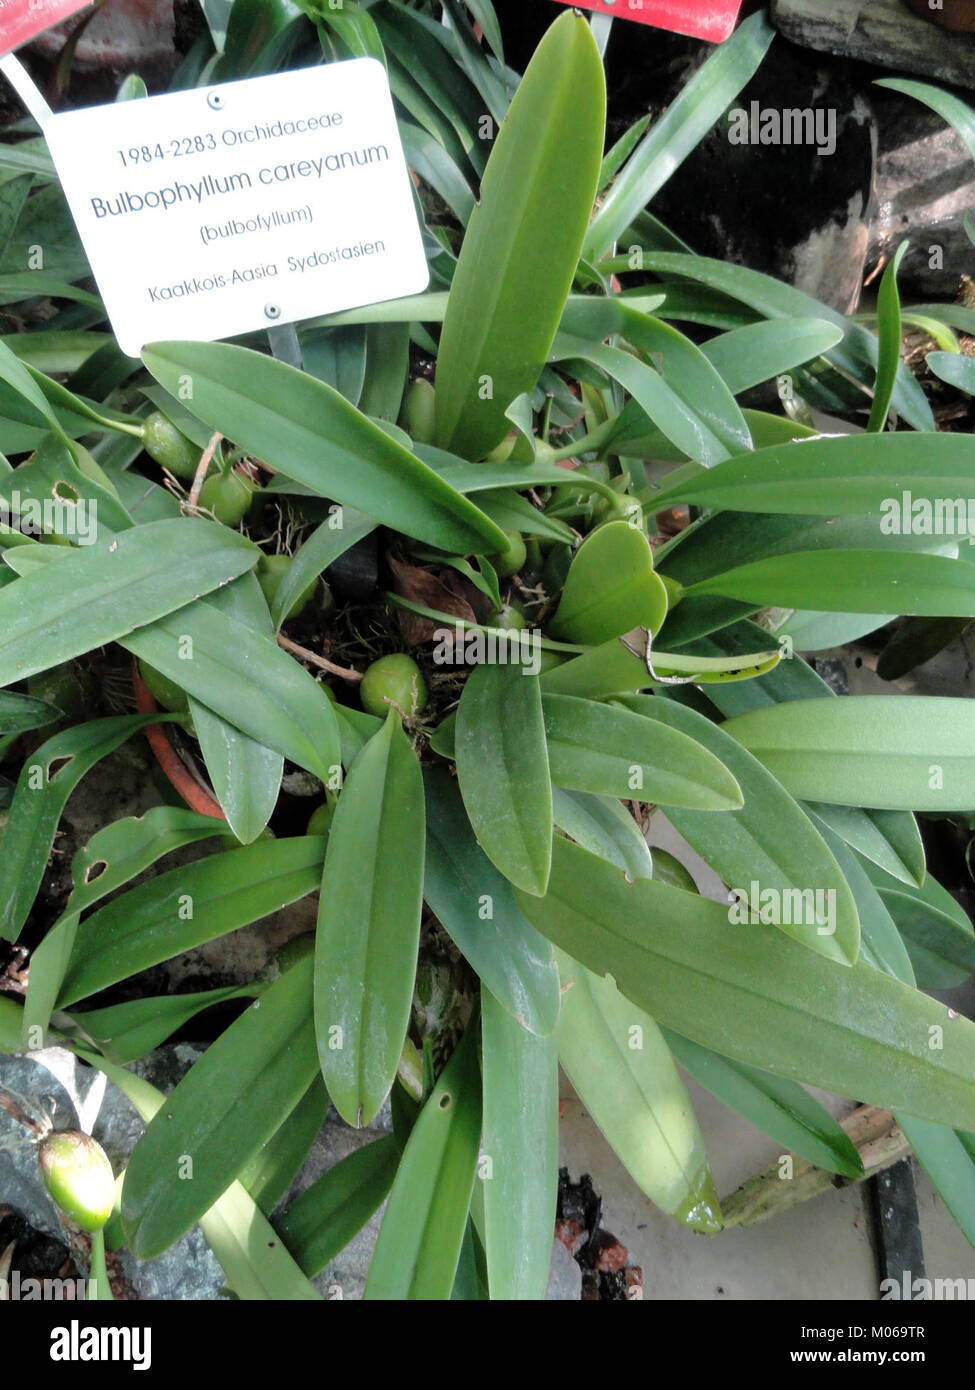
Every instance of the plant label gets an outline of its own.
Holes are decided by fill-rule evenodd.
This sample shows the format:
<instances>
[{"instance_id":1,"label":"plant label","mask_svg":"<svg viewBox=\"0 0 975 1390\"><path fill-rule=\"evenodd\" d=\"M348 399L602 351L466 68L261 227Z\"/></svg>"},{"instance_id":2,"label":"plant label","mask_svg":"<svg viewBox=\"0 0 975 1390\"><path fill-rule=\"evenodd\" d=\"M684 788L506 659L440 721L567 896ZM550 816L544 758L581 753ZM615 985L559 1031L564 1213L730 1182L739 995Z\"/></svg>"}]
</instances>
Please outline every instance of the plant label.
<instances>
[{"instance_id":1,"label":"plant label","mask_svg":"<svg viewBox=\"0 0 975 1390\"><path fill-rule=\"evenodd\" d=\"M734 29L743 0L558 0L575 7L713 42L720 42L728 38Z\"/></svg>"},{"instance_id":2,"label":"plant label","mask_svg":"<svg viewBox=\"0 0 975 1390\"><path fill-rule=\"evenodd\" d=\"M0 0L0 55L6 54L28 42L42 32L56 25L91 4L91 0Z\"/></svg>"},{"instance_id":3,"label":"plant label","mask_svg":"<svg viewBox=\"0 0 975 1390\"><path fill-rule=\"evenodd\" d=\"M116 336L124 351L135 356L147 342L169 339L211 340L420 292L428 285L428 266L385 70L377 60L361 59L57 115L45 125L46 138Z\"/></svg>"}]
</instances>

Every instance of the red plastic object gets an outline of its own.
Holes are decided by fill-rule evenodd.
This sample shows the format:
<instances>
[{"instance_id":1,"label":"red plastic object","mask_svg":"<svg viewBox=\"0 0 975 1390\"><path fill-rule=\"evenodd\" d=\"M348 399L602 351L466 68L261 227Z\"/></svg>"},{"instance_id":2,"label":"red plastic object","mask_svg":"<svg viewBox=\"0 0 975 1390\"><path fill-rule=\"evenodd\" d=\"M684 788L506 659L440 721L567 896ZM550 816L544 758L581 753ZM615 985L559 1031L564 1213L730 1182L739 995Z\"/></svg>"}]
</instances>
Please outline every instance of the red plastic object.
<instances>
[{"instance_id":1,"label":"red plastic object","mask_svg":"<svg viewBox=\"0 0 975 1390\"><path fill-rule=\"evenodd\" d=\"M720 42L728 38L734 29L743 0L558 0L571 6L714 42Z\"/></svg>"},{"instance_id":2,"label":"red plastic object","mask_svg":"<svg viewBox=\"0 0 975 1390\"><path fill-rule=\"evenodd\" d=\"M0 0L0 56L26 43L39 34L89 6L92 0Z\"/></svg>"}]
</instances>

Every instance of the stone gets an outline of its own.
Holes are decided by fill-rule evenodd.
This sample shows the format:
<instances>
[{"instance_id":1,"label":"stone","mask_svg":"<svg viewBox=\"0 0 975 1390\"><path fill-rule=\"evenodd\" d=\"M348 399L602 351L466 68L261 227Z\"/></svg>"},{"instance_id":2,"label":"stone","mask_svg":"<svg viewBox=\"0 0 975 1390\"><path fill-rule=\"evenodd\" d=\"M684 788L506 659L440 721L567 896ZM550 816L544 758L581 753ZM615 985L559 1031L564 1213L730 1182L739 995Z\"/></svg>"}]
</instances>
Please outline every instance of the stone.
<instances>
[{"instance_id":1,"label":"stone","mask_svg":"<svg viewBox=\"0 0 975 1390\"><path fill-rule=\"evenodd\" d=\"M944 83L975 88L975 35L947 33L910 11L902 0L771 0L771 20L784 37L804 47L862 61L902 73L915 74Z\"/></svg>"},{"instance_id":2,"label":"stone","mask_svg":"<svg viewBox=\"0 0 975 1390\"><path fill-rule=\"evenodd\" d=\"M553 1243L548 1284L545 1297L545 1301L580 1301L582 1297L582 1269L561 1240L555 1239Z\"/></svg>"},{"instance_id":3,"label":"stone","mask_svg":"<svg viewBox=\"0 0 975 1390\"><path fill-rule=\"evenodd\" d=\"M942 118L902 94L875 88L873 100L878 119L879 137L876 180L877 212L870 229L869 266L889 260L902 240L909 238L912 244L902 263L899 278L902 288L927 299L955 299L963 275L971 274L975 261L975 250L964 226L965 214L975 219L975 163L959 136Z\"/></svg>"}]
</instances>

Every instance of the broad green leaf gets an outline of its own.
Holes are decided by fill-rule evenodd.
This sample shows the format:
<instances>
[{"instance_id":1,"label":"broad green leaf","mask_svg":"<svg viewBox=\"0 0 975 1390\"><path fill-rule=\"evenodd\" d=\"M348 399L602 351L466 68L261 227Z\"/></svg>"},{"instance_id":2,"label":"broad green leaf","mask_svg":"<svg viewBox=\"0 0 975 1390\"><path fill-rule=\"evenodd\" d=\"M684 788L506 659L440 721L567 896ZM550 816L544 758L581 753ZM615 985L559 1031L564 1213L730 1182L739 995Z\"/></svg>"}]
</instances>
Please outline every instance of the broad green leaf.
<instances>
[{"instance_id":1,"label":"broad green leaf","mask_svg":"<svg viewBox=\"0 0 975 1390\"><path fill-rule=\"evenodd\" d=\"M975 616L975 576L966 562L935 555L874 550L845 550L839 562L835 553L824 549L765 558L696 583L684 592L689 597L715 593L760 606L773 606L829 612L879 614L920 614L932 616Z\"/></svg>"},{"instance_id":2,"label":"broad green leaf","mask_svg":"<svg viewBox=\"0 0 975 1390\"><path fill-rule=\"evenodd\" d=\"M957 1134L949 1128L897 1112L895 1119L941 1199L971 1246L975 1245L975 1157L964 1141L966 1136Z\"/></svg>"},{"instance_id":3,"label":"broad green leaf","mask_svg":"<svg viewBox=\"0 0 975 1390\"><path fill-rule=\"evenodd\" d=\"M180 519L150 523L61 556L57 562L0 589L0 685L7 685L104 645L181 608L254 567L260 552L235 532L206 521Z\"/></svg>"},{"instance_id":4,"label":"broad green leaf","mask_svg":"<svg viewBox=\"0 0 975 1390\"><path fill-rule=\"evenodd\" d=\"M963 810L975 804L975 713L969 700L932 697L859 696L854 698L806 700L762 708L727 721L722 729L754 754L797 798L847 805L925 811Z\"/></svg>"},{"instance_id":5,"label":"broad green leaf","mask_svg":"<svg viewBox=\"0 0 975 1390\"><path fill-rule=\"evenodd\" d=\"M717 48L689 81L661 118L653 125L612 186L590 226L583 251L586 260L596 261L616 242L673 173L719 119L759 67L775 35L764 13L753 15L742 24L735 35Z\"/></svg>"},{"instance_id":6,"label":"broad green leaf","mask_svg":"<svg viewBox=\"0 0 975 1390\"><path fill-rule=\"evenodd\" d=\"M547 1288L558 1193L559 1146L558 1054L554 1037L539 1038L528 1033L513 1020L510 1014L486 989L482 994L483 1153L491 1165L483 1186L485 1248L490 1294L494 1300L543 1300Z\"/></svg>"},{"instance_id":7,"label":"broad green leaf","mask_svg":"<svg viewBox=\"0 0 975 1390\"><path fill-rule=\"evenodd\" d=\"M810 801L807 808L861 855L905 884L920 886L925 879L925 860L924 847L915 819L909 813L865 810L858 808Z\"/></svg>"},{"instance_id":8,"label":"broad green leaf","mask_svg":"<svg viewBox=\"0 0 975 1390\"><path fill-rule=\"evenodd\" d=\"M57 721L62 713L51 704L43 700L9 691L0 691L0 735L4 736L18 734L36 729Z\"/></svg>"},{"instance_id":9,"label":"broad green leaf","mask_svg":"<svg viewBox=\"0 0 975 1390\"><path fill-rule=\"evenodd\" d=\"M197 603L126 636L121 644L183 688L191 697L260 744L295 762L326 782L332 778L341 760L340 732L335 709L322 687L292 658L281 649L269 634L261 634L208 603Z\"/></svg>"},{"instance_id":10,"label":"broad green leaf","mask_svg":"<svg viewBox=\"0 0 975 1390\"><path fill-rule=\"evenodd\" d=\"M470 219L449 296L440 343L436 384L437 443L471 459L480 458L500 442L509 428L505 412L513 399L534 388L547 357L572 283L597 189L605 126L605 87L601 62L586 19L565 13L551 27L531 61L497 137L481 182L480 200Z\"/></svg>"},{"instance_id":11,"label":"broad green leaf","mask_svg":"<svg viewBox=\"0 0 975 1390\"><path fill-rule=\"evenodd\" d=\"M652 551L643 530L619 520L600 527L590 534L572 560L555 619L548 624L548 633L557 639L589 645L599 645L642 625L656 634L667 614L667 593L662 581L654 571Z\"/></svg>"},{"instance_id":12,"label":"broad green leaf","mask_svg":"<svg viewBox=\"0 0 975 1390\"><path fill-rule=\"evenodd\" d=\"M129 1244L138 1258L151 1258L163 1252L208 1210L300 1101L317 1073L317 1056L311 1011L312 961L308 957L287 971L208 1049L166 1100L165 1110L154 1117L130 1158L123 1189L122 1218ZM192 1163L192 1181L178 1181L187 1157Z\"/></svg>"},{"instance_id":13,"label":"broad green leaf","mask_svg":"<svg viewBox=\"0 0 975 1390\"><path fill-rule=\"evenodd\" d=\"M975 358L950 352L932 352L927 354L926 362L931 371L941 380L970 396L975 396Z\"/></svg>"},{"instance_id":14,"label":"broad green leaf","mask_svg":"<svg viewBox=\"0 0 975 1390\"><path fill-rule=\"evenodd\" d=\"M752 913L763 913L763 919L818 953L847 965L856 960L859 942L858 916L850 891L835 860L812 821L786 790L751 756L729 743L722 729L692 709L672 700L642 696L621 697L626 707L685 734L713 752L737 779L745 802L741 809L719 815L668 807L667 817L737 896L742 911L747 900ZM771 890L768 913L764 912L762 895Z\"/></svg>"},{"instance_id":15,"label":"broad green leaf","mask_svg":"<svg viewBox=\"0 0 975 1390\"><path fill-rule=\"evenodd\" d=\"M824 303L772 277L740 266L693 254L655 251L643 252L636 268L668 277L676 276L694 282L692 299L701 300L699 286L748 305L753 312L770 319L816 317L837 325L843 331L843 341L829 351L828 358L850 381L861 381L878 365L878 339L862 325L854 322ZM934 419L923 390L904 364L899 369L893 400L896 409L915 430L934 432ZM667 302L660 313L668 317L691 317L685 311L675 312L683 286L667 286ZM737 327L753 320L753 316L727 316L727 300L718 300L722 310L719 326ZM619 274L634 270L629 255L602 263L601 269ZM704 322L714 322L713 313L707 312ZM709 307L712 302L706 294L702 302Z\"/></svg>"},{"instance_id":16,"label":"broad green leaf","mask_svg":"<svg viewBox=\"0 0 975 1390\"><path fill-rule=\"evenodd\" d=\"M890 498L898 504L892 516L899 517L901 495L908 491L915 500L975 499L975 483L970 464L971 442L964 434L907 434L817 436L739 456L658 492L655 504L664 507L678 500L734 510L768 513L839 515L876 515L880 532L882 511L891 512Z\"/></svg>"},{"instance_id":17,"label":"broad green leaf","mask_svg":"<svg viewBox=\"0 0 975 1390\"><path fill-rule=\"evenodd\" d=\"M975 1114L975 1026L962 1018L952 1020L941 1051L930 1049L930 1027L945 1024L945 1007L861 962L845 969L764 926L730 927L725 906L649 880L629 884L618 870L566 841L555 840L550 888L544 899L518 894L526 915L560 947L596 973L612 975L622 993L661 1024L735 1060L886 1108L900 1108L934 1122L971 1129Z\"/></svg>"},{"instance_id":18,"label":"broad green leaf","mask_svg":"<svg viewBox=\"0 0 975 1390\"><path fill-rule=\"evenodd\" d=\"M283 754L252 738L190 696L189 712L216 798L234 835L243 843L250 843L263 832L274 810L280 790L284 761ZM273 639L274 631L266 603L255 575L252 571L207 598L206 602L254 632Z\"/></svg>"},{"instance_id":19,"label":"broad green leaf","mask_svg":"<svg viewBox=\"0 0 975 1390\"><path fill-rule=\"evenodd\" d=\"M271 612L276 629L280 629L295 601L318 575L349 549L373 530L374 526L370 519L343 507L341 516L330 518L319 526L302 545L294 557L274 596Z\"/></svg>"},{"instance_id":20,"label":"broad green leaf","mask_svg":"<svg viewBox=\"0 0 975 1390\"><path fill-rule=\"evenodd\" d=\"M644 717L642 709L619 709L568 696L544 694L542 704L551 776L556 785L574 790L688 808L703 812L736 810L742 806L742 794L735 777L714 754L686 734Z\"/></svg>"},{"instance_id":21,"label":"broad green leaf","mask_svg":"<svg viewBox=\"0 0 975 1390\"><path fill-rule=\"evenodd\" d=\"M595 975L561 950L557 954L565 992L558 1034L559 1060L580 1099L638 1186L658 1207L697 1230L714 1235L721 1227L720 1209L703 1142L691 1103L657 1023L620 994L612 980Z\"/></svg>"},{"instance_id":22,"label":"broad green leaf","mask_svg":"<svg viewBox=\"0 0 975 1390\"><path fill-rule=\"evenodd\" d=\"M832 1115L797 1083L722 1056L665 1028L663 1035L675 1059L696 1081L749 1123L781 1144L789 1151L825 1169L854 1179L863 1173L863 1165L855 1146Z\"/></svg>"},{"instance_id":23,"label":"broad green leaf","mask_svg":"<svg viewBox=\"0 0 975 1390\"><path fill-rule=\"evenodd\" d=\"M324 841L319 837L301 837L269 841L264 840L167 871L119 896L90 916L79 928L58 1004L62 1009L133 974L272 913L316 890L320 881Z\"/></svg>"},{"instance_id":24,"label":"broad green leaf","mask_svg":"<svg viewBox=\"0 0 975 1390\"><path fill-rule=\"evenodd\" d=\"M81 914L98 901L134 878L172 850L220 834L221 824L216 820L179 807L160 806L149 809L143 816L118 820L98 830L72 860L73 889L66 908L33 953L24 1010L25 1046L31 1037L44 1037L67 970Z\"/></svg>"},{"instance_id":25,"label":"broad green leaf","mask_svg":"<svg viewBox=\"0 0 975 1390\"><path fill-rule=\"evenodd\" d=\"M828 351L843 339L843 329L821 318L795 318L766 320L724 333L703 344L701 350L735 395L782 374Z\"/></svg>"},{"instance_id":26,"label":"broad green leaf","mask_svg":"<svg viewBox=\"0 0 975 1390\"><path fill-rule=\"evenodd\" d=\"M330 1101L321 1076L317 1075L295 1109L255 1156L241 1170L239 1180L266 1216L270 1216L292 1188L321 1130L330 1106Z\"/></svg>"},{"instance_id":27,"label":"broad green leaf","mask_svg":"<svg viewBox=\"0 0 975 1390\"><path fill-rule=\"evenodd\" d=\"M368 1300L447 1300L451 1294L470 1207L481 1135L481 1084L477 1055L479 1020L473 1020L419 1114L408 1139L389 1198L369 1272L364 1297Z\"/></svg>"},{"instance_id":28,"label":"broad green leaf","mask_svg":"<svg viewBox=\"0 0 975 1390\"><path fill-rule=\"evenodd\" d=\"M511 883L537 894L543 893L548 879L552 839L552 798L539 679L516 666L483 665L475 667L466 681L458 710L455 731L455 754L459 784L467 814L478 841L488 858Z\"/></svg>"},{"instance_id":29,"label":"broad green leaf","mask_svg":"<svg viewBox=\"0 0 975 1390\"><path fill-rule=\"evenodd\" d=\"M15 941L26 920L43 877L62 812L73 790L92 767L151 721L146 716L118 716L91 721L55 735L28 757L17 782L7 824L0 836L3 873L0 883L0 937Z\"/></svg>"},{"instance_id":30,"label":"broad green leaf","mask_svg":"<svg viewBox=\"0 0 975 1390\"><path fill-rule=\"evenodd\" d=\"M390 1135L360 1147L337 1163L301 1193L275 1221L275 1227L298 1264L309 1277L315 1276L343 1250L384 1201L394 1181L399 1160L399 1152L395 1138Z\"/></svg>"},{"instance_id":31,"label":"broad green leaf","mask_svg":"<svg viewBox=\"0 0 975 1390\"><path fill-rule=\"evenodd\" d=\"M369 741L353 763L340 796L329 834L319 908L315 979L315 1020L321 1069L334 1106L347 1123L359 1126L373 1119L387 1096L396 1073L410 1016L421 917L425 831L423 786L418 760L395 712L391 711L379 732Z\"/></svg>"},{"instance_id":32,"label":"broad green leaf","mask_svg":"<svg viewBox=\"0 0 975 1390\"><path fill-rule=\"evenodd\" d=\"M653 859L644 835L631 814L617 799L553 787L553 813L555 824L570 837L585 848L621 868L631 879L653 877L655 855Z\"/></svg>"},{"instance_id":33,"label":"broad green leaf","mask_svg":"<svg viewBox=\"0 0 975 1390\"><path fill-rule=\"evenodd\" d=\"M319 1300L320 1296L304 1276L256 1204L240 1183L235 1181L200 1219L201 1230L223 1269L229 1284L240 1299L285 1301L298 1300ZM147 1123L166 1105L167 1097L143 1079L76 1044L75 1052L105 1073L131 1102L143 1121ZM122 1179L123 1200L126 1187Z\"/></svg>"},{"instance_id":34,"label":"broad green leaf","mask_svg":"<svg viewBox=\"0 0 975 1390\"><path fill-rule=\"evenodd\" d=\"M925 989L947 989L966 982L975 972L975 931L966 913L951 895L929 874L922 888L906 888L902 885L889 885L890 881L868 869L876 884L881 898L904 941L919 987Z\"/></svg>"},{"instance_id":35,"label":"broad green leaf","mask_svg":"<svg viewBox=\"0 0 975 1390\"><path fill-rule=\"evenodd\" d=\"M122 1065L137 1060L163 1044L168 1037L191 1021L198 1014L209 1007L240 998L254 998L260 996L265 986L257 984L208 990L193 994L146 997L103 1008L66 1015L98 1048L108 1059Z\"/></svg>"},{"instance_id":36,"label":"broad green leaf","mask_svg":"<svg viewBox=\"0 0 975 1390\"><path fill-rule=\"evenodd\" d=\"M188 374L193 382L193 409L200 418L257 458L321 496L329 497L401 532L447 550L463 554L504 549L504 536L489 520L329 386L263 354L225 343L160 343L145 349L143 358L150 371L167 390L176 393L180 378Z\"/></svg>"},{"instance_id":37,"label":"broad green leaf","mask_svg":"<svg viewBox=\"0 0 975 1390\"><path fill-rule=\"evenodd\" d=\"M487 858L474 839L455 779L444 768L430 768L424 773L427 833L423 894L433 913L497 1001L529 1032L545 1037L555 1028L560 1004L559 978L550 944L528 923L514 899L511 885Z\"/></svg>"}]
</instances>

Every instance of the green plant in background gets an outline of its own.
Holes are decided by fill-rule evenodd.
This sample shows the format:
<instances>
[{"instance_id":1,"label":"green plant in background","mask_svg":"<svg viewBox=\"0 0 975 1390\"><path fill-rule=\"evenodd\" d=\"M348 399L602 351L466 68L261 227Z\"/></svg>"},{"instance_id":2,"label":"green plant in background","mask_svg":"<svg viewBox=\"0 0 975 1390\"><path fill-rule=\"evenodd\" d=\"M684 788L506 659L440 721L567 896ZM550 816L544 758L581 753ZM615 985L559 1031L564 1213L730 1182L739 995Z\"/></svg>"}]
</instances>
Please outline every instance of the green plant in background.
<instances>
[{"instance_id":1,"label":"green plant in background","mask_svg":"<svg viewBox=\"0 0 975 1390\"><path fill-rule=\"evenodd\" d=\"M172 727L195 739L212 791L179 800L103 826L74 858L72 896L33 954L24 1007L0 997L3 1048L55 1037L120 1085L146 1120L106 1240L152 1259L199 1220L239 1298L315 1298L310 1282L388 1197L367 1298L541 1297L546 1285L557 1191L558 1062L643 1192L678 1221L715 1233L722 1219L701 1136L675 1062L791 1151L847 1177L863 1171L856 1149L800 1082L891 1108L967 1237L975 1243L975 1027L920 991L965 979L975 967L975 933L953 900L928 874L914 813L975 807L975 715L968 700L839 698L795 652L853 639L900 615L960 623L975 615L969 547L881 531L886 497L975 497L968 437L937 432L925 394L901 362L896 262L882 287L877 332L764 275L696 256L645 209L664 179L725 110L762 61L773 35L761 13L744 22L653 127L642 122L605 156L603 65L585 19L568 12L551 27L522 81L506 67L491 5L447 3L442 18L392 0L343 8L238 1L184 61L175 85L189 86L313 62L369 53L388 65L433 274L428 293L300 325L303 371L267 357L259 344L152 343L135 363L108 336L40 140L0 148L6 239L0 288L20 313L41 293L61 305L52 323L0 341L1 498L65 500L43 535L0 529L0 748L31 738L0 845L0 932L13 941L27 924L66 800L87 771L143 729L163 762ZM283 954L276 977L232 990L105 1003L103 990L319 890L317 933ZM127 672L132 660L186 698L85 719L34 682L91 667ZM210 1004L252 999L166 1100L126 1069ZM349 1124L368 1123L391 1094L395 1133L361 1149L280 1210L330 1101ZM645 840L646 821L657 806L745 905L741 925ZM318 578L378 540L385 592L333 600ZM324 789L307 834L292 834L278 799L286 763ZM790 377L790 416L740 408L737 397L772 377ZM866 434L822 434L792 418L809 407L864 419ZM28 239L58 248L44 282L15 269ZM654 515L690 504L696 518L670 541L658 536ZM139 879L174 849L200 842L204 857ZM913 312L951 344L953 309ZM764 894L818 911L770 914ZM73 545L97 502L97 533ZM177 1179L182 1155L193 1156L194 1182ZM675 323L712 331L698 346Z\"/></svg>"}]
</instances>

